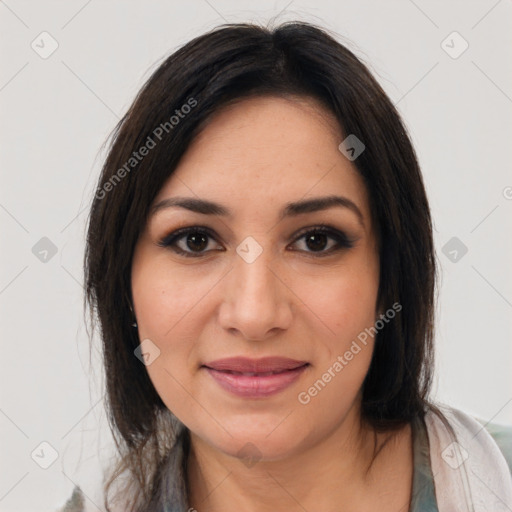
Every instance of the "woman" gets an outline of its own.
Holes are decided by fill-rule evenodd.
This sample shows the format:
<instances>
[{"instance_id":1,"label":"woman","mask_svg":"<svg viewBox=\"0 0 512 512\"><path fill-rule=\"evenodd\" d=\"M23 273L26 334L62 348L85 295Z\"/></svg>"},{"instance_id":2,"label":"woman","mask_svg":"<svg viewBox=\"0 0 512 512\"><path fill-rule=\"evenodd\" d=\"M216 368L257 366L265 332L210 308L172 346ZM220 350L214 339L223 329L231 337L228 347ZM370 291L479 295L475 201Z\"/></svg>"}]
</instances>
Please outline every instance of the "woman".
<instances>
[{"instance_id":1,"label":"woman","mask_svg":"<svg viewBox=\"0 0 512 512\"><path fill-rule=\"evenodd\" d=\"M88 303L98 315L104 350L109 421L121 456L105 487L105 510L169 511L294 510L375 510L384 511L511 510L512 429L482 424L458 410L434 405L428 397L432 378L436 265L429 208L416 155L396 109L364 65L351 52L323 30L306 23L287 23L273 30L247 24L223 26L188 43L170 57L154 72L116 129L91 208L85 262ZM65 510L85 510L87 501L78 487Z\"/></svg>"}]
</instances>

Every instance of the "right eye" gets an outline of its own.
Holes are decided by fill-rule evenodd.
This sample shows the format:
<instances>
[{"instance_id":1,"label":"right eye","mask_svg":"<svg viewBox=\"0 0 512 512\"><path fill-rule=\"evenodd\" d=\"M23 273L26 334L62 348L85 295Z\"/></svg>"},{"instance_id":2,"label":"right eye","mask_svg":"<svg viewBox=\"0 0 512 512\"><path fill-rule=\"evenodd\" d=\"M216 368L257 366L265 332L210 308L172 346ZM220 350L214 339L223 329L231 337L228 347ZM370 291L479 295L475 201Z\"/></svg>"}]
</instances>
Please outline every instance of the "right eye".
<instances>
[{"instance_id":1,"label":"right eye","mask_svg":"<svg viewBox=\"0 0 512 512\"><path fill-rule=\"evenodd\" d=\"M158 246L170 248L176 253L185 257L202 257L206 253L212 250L205 251L209 244L209 239L217 240L210 229L200 226L192 226L194 227L181 228L166 236L158 242Z\"/></svg>"}]
</instances>

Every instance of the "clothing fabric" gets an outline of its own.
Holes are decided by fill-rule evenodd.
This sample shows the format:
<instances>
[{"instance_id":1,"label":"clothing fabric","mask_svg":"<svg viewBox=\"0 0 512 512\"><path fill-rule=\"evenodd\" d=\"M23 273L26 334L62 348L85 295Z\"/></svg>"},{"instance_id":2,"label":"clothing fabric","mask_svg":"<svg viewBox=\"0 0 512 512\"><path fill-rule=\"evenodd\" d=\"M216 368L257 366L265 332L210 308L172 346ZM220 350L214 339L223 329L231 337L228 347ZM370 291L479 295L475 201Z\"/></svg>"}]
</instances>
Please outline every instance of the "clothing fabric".
<instances>
[{"instance_id":1,"label":"clothing fabric","mask_svg":"<svg viewBox=\"0 0 512 512\"><path fill-rule=\"evenodd\" d=\"M512 480L509 467L498 446L482 425L466 414L455 410L442 411L453 429L452 433L439 417L431 414L426 416L426 420L430 444L431 466L434 476L437 504L440 512L462 509L477 512L504 512L511 510L512 500Z\"/></svg>"},{"instance_id":2,"label":"clothing fabric","mask_svg":"<svg viewBox=\"0 0 512 512\"><path fill-rule=\"evenodd\" d=\"M448 426L432 411L428 411L424 418L417 418L411 423L413 439L413 455L414 461L412 494L409 512L503 512L512 510L512 426L505 426L494 423L486 423L452 407L438 406L446 419ZM186 436L183 430L169 458L167 483L170 500L160 508L165 512L185 512L189 511L184 482L184 467L186 456ZM97 506L90 505L80 488L76 486L71 497L63 508L55 512L97 512Z\"/></svg>"},{"instance_id":3,"label":"clothing fabric","mask_svg":"<svg viewBox=\"0 0 512 512\"><path fill-rule=\"evenodd\" d=\"M439 407L454 431L452 435L438 417L431 412L427 412L424 419L417 419L412 423L413 431L414 468L412 497L409 512L493 512L512 511L512 427L483 421L472 417L455 408Z\"/></svg>"}]
</instances>

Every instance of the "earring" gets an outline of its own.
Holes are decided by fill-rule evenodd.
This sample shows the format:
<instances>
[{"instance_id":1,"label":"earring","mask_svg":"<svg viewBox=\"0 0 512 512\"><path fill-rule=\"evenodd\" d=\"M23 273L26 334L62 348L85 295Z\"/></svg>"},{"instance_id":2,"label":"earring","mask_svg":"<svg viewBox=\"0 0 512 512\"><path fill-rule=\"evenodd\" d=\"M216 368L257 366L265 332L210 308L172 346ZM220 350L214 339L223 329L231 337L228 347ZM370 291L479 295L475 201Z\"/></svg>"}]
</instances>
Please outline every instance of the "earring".
<instances>
[{"instance_id":1,"label":"earring","mask_svg":"<svg viewBox=\"0 0 512 512\"><path fill-rule=\"evenodd\" d=\"M129 303L129 307L132 313L134 313L133 307L132 307L131 303ZM132 327L137 328L138 326L137 327L137 323L136 321L130 325L132 325Z\"/></svg>"}]
</instances>

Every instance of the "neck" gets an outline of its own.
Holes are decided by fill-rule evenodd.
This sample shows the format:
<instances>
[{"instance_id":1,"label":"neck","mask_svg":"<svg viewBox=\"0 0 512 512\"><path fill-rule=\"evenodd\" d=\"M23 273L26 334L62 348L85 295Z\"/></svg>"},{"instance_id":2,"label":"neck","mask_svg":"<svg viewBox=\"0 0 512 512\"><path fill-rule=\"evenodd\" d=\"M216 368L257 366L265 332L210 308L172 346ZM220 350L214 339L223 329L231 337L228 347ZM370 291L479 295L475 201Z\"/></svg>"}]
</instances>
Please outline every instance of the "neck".
<instances>
[{"instance_id":1,"label":"neck","mask_svg":"<svg viewBox=\"0 0 512 512\"><path fill-rule=\"evenodd\" d=\"M249 512L322 510L371 510L372 504L379 503L381 510L386 510L385 503L399 511L404 505L404 493L391 493L390 481L401 481L405 491L409 491L412 484L412 446L409 426L397 432L378 434L370 426L362 424L358 408L353 408L339 427L320 442L278 460L261 460L252 465L247 465L239 459L216 449L191 432L191 446L187 467L189 505L200 512L227 512L243 510ZM395 464L397 458L408 462L406 472L403 464Z\"/></svg>"}]
</instances>

